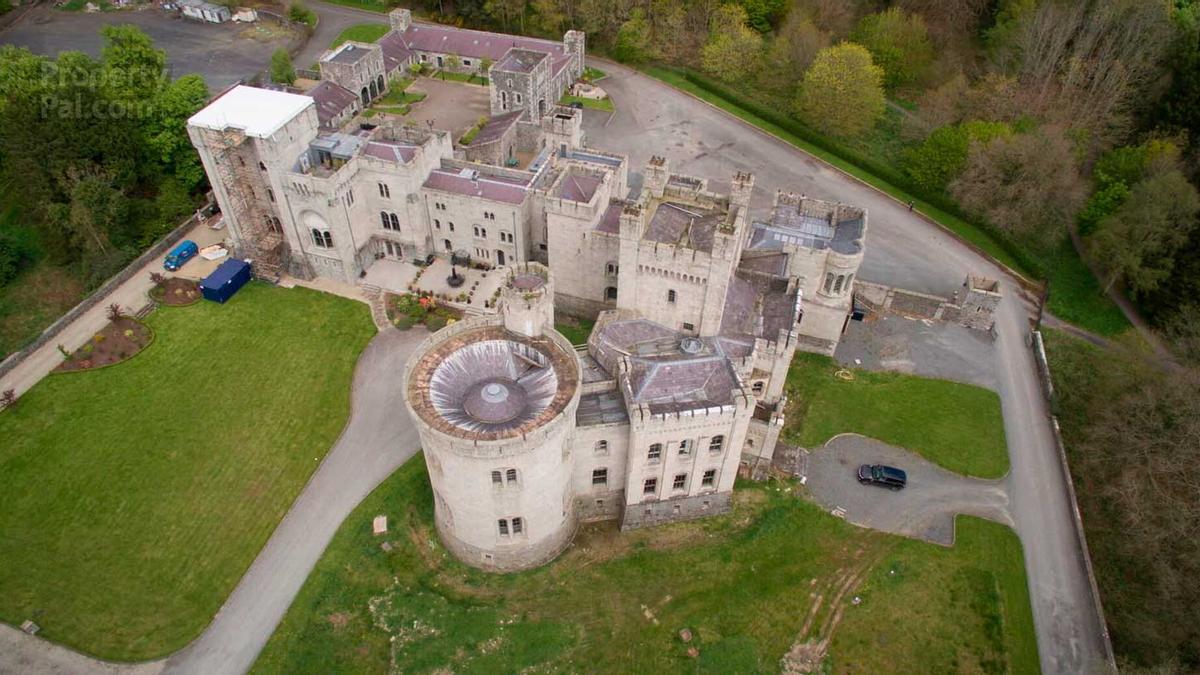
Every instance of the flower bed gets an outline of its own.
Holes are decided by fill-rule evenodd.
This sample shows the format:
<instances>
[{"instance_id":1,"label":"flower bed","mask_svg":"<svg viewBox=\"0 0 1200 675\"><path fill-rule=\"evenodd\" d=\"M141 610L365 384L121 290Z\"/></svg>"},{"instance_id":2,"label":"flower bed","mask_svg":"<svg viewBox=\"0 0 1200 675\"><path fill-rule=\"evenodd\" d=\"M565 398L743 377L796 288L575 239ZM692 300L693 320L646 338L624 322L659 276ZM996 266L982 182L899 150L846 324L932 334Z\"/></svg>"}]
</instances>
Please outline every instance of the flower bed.
<instances>
[{"instance_id":1,"label":"flower bed","mask_svg":"<svg viewBox=\"0 0 1200 675\"><path fill-rule=\"evenodd\" d=\"M54 372L71 372L83 370L92 370L122 362L132 357L141 351L153 341L153 333L149 327L134 318L122 316L113 320L97 333L85 344L65 358L63 362L56 368Z\"/></svg>"},{"instance_id":2,"label":"flower bed","mask_svg":"<svg viewBox=\"0 0 1200 675\"><path fill-rule=\"evenodd\" d=\"M193 280L175 277L161 279L150 291L151 298L162 304L170 306L185 306L190 305L200 300L202 296L197 283Z\"/></svg>"},{"instance_id":3,"label":"flower bed","mask_svg":"<svg viewBox=\"0 0 1200 675\"><path fill-rule=\"evenodd\" d=\"M423 324L432 332L460 319L461 313L449 307L439 305L437 299L427 294L415 294L393 295L388 294L386 304L388 319L393 325L402 330L407 330L419 324Z\"/></svg>"}]
</instances>

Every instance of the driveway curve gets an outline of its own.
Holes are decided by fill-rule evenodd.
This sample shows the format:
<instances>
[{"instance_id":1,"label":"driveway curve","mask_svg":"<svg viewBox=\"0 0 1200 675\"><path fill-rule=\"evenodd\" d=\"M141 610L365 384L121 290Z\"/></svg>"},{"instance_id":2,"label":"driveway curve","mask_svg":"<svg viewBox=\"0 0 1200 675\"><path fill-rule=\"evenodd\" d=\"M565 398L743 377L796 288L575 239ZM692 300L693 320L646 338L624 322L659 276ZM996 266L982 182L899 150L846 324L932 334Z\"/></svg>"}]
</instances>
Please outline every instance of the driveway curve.
<instances>
[{"instance_id":1,"label":"driveway curve","mask_svg":"<svg viewBox=\"0 0 1200 675\"><path fill-rule=\"evenodd\" d=\"M403 403L402 377L404 365L411 352L429 333L422 328L408 331L384 330L370 342L357 363L353 384L351 417L339 439L204 633L194 642L167 660L164 673L244 673L251 667L343 520L377 485L417 452L420 440Z\"/></svg>"},{"instance_id":2,"label":"driveway curve","mask_svg":"<svg viewBox=\"0 0 1200 675\"><path fill-rule=\"evenodd\" d=\"M806 486L815 501L857 525L920 539L947 546L954 545L954 517L959 514L974 515L1010 526L1014 526L1004 480L985 480L963 476L949 471L911 452L862 435L847 433L835 436L808 457ZM908 472L908 487L897 492L857 483L856 472L858 465L879 463L895 466Z\"/></svg>"}]
</instances>

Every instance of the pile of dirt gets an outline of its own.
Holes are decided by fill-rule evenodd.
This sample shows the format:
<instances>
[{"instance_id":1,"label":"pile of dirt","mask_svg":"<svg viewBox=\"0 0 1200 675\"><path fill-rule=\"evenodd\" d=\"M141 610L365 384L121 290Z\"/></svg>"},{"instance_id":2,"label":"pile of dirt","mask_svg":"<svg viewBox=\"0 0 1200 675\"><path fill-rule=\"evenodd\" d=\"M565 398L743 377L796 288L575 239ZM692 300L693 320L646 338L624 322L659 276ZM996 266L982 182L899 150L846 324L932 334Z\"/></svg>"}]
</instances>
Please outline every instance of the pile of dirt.
<instances>
[{"instance_id":1,"label":"pile of dirt","mask_svg":"<svg viewBox=\"0 0 1200 675\"><path fill-rule=\"evenodd\" d=\"M193 280L176 277L171 277L152 288L151 295L156 301L169 306L184 306L192 304L200 300L202 296L197 283Z\"/></svg>"}]
</instances>

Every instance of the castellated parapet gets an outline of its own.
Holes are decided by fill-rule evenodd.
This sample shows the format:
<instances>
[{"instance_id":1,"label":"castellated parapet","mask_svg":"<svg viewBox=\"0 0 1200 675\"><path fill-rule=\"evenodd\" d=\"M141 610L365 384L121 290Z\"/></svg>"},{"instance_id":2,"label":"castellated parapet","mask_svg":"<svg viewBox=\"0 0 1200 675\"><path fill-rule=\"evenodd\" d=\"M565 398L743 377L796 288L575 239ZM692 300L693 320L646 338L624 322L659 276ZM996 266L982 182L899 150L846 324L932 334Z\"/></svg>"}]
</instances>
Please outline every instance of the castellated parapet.
<instances>
[{"instance_id":1,"label":"castellated parapet","mask_svg":"<svg viewBox=\"0 0 1200 675\"><path fill-rule=\"evenodd\" d=\"M526 262L510 266L500 292L501 311L506 329L515 333L533 338L541 337L545 331L552 330L554 318L554 293L553 282L548 267L536 262Z\"/></svg>"},{"instance_id":2,"label":"castellated parapet","mask_svg":"<svg viewBox=\"0 0 1200 675\"><path fill-rule=\"evenodd\" d=\"M557 556L570 541L577 526L572 490L571 438L580 397L580 365L569 342L549 326L541 326L539 336L529 336L507 329L502 315L468 319L441 329L417 348L406 369L406 403L417 426L434 495L436 527L445 546L463 562L486 570L511 571L540 565Z\"/></svg>"}]
</instances>

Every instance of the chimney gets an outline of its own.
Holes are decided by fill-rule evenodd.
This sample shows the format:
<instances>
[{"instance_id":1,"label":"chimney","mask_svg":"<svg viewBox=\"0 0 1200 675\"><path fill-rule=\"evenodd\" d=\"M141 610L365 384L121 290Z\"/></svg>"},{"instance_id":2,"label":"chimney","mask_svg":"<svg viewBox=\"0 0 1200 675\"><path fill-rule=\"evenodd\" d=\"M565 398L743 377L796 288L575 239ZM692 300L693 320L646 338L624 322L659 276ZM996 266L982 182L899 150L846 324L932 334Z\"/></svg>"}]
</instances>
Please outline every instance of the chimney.
<instances>
[{"instance_id":1,"label":"chimney","mask_svg":"<svg viewBox=\"0 0 1200 675\"><path fill-rule=\"evenodd\" d=\"M412 23L411 10L402 8L398 8L389 12L389 22L392 29L402 33L408 30Z\"/></svg>"}]
</instances>

